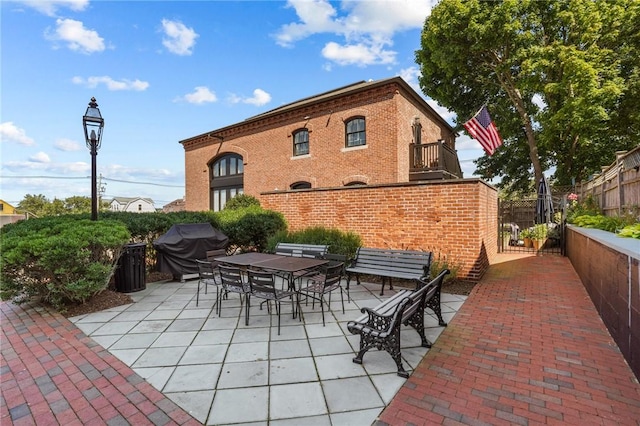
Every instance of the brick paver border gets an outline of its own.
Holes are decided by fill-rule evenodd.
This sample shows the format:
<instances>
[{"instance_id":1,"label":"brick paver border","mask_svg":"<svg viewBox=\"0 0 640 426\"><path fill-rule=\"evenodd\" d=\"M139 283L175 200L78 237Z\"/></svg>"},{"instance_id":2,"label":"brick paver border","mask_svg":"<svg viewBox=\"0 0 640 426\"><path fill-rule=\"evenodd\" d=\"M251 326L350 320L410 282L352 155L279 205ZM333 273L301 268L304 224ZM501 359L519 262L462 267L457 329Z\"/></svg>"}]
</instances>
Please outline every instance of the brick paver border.
<instances>
[{"instance_id":1,"label":"brick paver border","mask_svg":"<svg viewBox=\"0 0 640 426\"><path fill-rule=\"evenodd\" d=\"M436 424L493 425L640 425L640 385L605 326L567 257L545 256L515 257L492 266L399 392L379 417L378 425L432 425Z\"/></svg>"},{"instance_id":2,"label":"brick paver border","mask_svg":"<svg viewBox=\"0 0 640 426\"><path fill-rule=\"evenodd\" d=\"M0 406L0 425L62 425L66 426L99 424L120 425L128 424L143 425L200 425L196 420L144 380L125 364L85 335L73 324L60 314L37 304L16 305L10 302L0 302L1 337L0 378L1 391Z\"/></svg>"}]
</instances>

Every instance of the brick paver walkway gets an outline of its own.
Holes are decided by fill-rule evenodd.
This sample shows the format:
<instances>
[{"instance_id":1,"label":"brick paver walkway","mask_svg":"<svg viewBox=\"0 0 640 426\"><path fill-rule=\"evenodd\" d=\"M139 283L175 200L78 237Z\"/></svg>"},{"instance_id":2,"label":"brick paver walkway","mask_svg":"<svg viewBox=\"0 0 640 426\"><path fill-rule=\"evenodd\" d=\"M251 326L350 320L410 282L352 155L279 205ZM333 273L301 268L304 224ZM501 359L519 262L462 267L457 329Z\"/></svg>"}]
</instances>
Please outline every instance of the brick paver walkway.
<instances>
[{"instance_id":1,"label":"brick paver walkway","mask_svg":"<svg viewBox=\"0 0 640 426\"><path fill-rule=\"evenodd\" d=\"M393 400L382 413L378 425L457 425L640 425L640 386L605 327L568 259L560 256L522 256L501 256L500 263L494 264Z\"/></svg>"},{"instance_id":2,"label":"brick paver walkway","mask_svg":"<svg viewBox=\"0 0 640 426\"><path fill-rule=\"evenodd\" d=\"M1 338L0 377L1 390L0 407L0 425L31 425L149 425L200 425L192 417L141 378L122 362L86 336L74 325L61 315L39 306L19 306L6 302L0 302Z\"/></svg>"}]
</instances>

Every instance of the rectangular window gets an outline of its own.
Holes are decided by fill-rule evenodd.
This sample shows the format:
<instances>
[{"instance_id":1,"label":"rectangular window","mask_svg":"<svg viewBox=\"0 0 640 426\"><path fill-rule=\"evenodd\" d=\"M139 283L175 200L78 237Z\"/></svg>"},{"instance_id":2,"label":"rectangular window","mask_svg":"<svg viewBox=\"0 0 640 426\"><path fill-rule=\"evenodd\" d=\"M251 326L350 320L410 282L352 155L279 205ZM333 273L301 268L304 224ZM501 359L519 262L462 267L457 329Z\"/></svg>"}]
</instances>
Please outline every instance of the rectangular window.
<instances>
[{"instance_id":1,"label":"rectangular window","mask_svg":"<svg viewBox=\"0 0 640 426\"><path fill-rule=\"evenodd\" d=\"M352 147L357 146L366 145L365 118L356 118L351 120L346 123L346 147Z\"/></svg>"},{"instance_id":2,"label":"rectangular window","mask_svg":"<svg viewBox=\"0 0 640 426\"><path fill-rule=\"evenodd\" d=\"M305 155L309 154L309 133L307 129L304 129L297 131L293 134L294 140L294 156Z\"/></svg>"}]
</instances>

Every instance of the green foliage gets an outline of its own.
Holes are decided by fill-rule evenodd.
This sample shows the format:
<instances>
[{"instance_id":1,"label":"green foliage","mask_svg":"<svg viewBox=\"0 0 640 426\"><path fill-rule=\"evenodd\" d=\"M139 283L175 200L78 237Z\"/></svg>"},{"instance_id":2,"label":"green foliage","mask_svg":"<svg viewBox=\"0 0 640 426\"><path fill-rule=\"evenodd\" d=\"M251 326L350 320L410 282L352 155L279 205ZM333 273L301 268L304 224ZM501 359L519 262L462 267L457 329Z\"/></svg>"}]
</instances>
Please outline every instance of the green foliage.
<instances>
[{"instance_id":1,"label":"green foliage","mask_svg":"<svg viewBox=\"0 0 640 426\"><path fill-rule=\"evenodd\" d=\"M224 209L227 210L235 210L248 207L255 206L260 206L259 200L255 197L250 195L242 194L238 194L226 202Z\"/></svg>"},{"instance_id":2,"label":"green foliage","mask_svg":"<svg viewBox=\"0 0 640 426\"><path fill-rule=\"evenodd\" d=\"M249 207L231 210L224 210L216 214L219 222L219 228L223 233L229 237L230 245L233 252L237 248L241 251L264 251L269 237L279 232L287 229L287 225L283 215L277 212L263 209L258 206L251 206Z\"/></svg>"},{"instance_id":3,"label":"green foliage","mask_svg":"<svg viewBox=\"0 0 640 426\"><path fill-rule=\"evenodd\" d=\"M572 200L567 211L567 222L580 227L598 229L616 233L621 237L636 238L640 238L639 233L640 225L636 213L636 209L632 209L627 213L621 216L607 216L603 215L594 198L590 194L582 200Z\"/></svg>"},{"instance_id":4,"label":"green foliage","mask_svg":"<svg viewBox=\"0 0 640 426\"><path fill-rule=\"evenodd\" d=\"M26 220L3 228L3 234L0 243L2 266L0 273L0 296L4 299L11 298L18 302L26 301L33 296L39 296L58 309L62 309L66 303L72 302L81 303L107 287L123 247L130 240L130 234L121 222L104 220L95 222L70 216Z\"/></svg>"},{"instance_id":5,"label":"green foliage","mask_svg":"<svg viewBox=\"0 0 640 426\"><path fill-rule=\"evenodd\" d=\"M29 212L37 217L54 216L68 214L90 213L91 209L91 201L90 197L78 196L71 196L63 200L56 198L50 201L42 194L37 195L27 194L17 206L17 210L22 213Z\"/></svg>"},{"instance_id":6,"label":"green foliage","mask_svg":"<svg viewBox=\"0 0 640 426\"><path fill-rule=\"evenodd\" d=\"M567 212L567 223L574 223L575 219L580 216L587 215L597 215L601 213L600 209L595 200L590 193L582 200L575 200L570 203Z\"/></svg>"},{"instance_id":7,"label":"green foliage","mask_svg":"<svg viewBox=\"0 0 640 426\"><path fill-rule=\"evenodd\" d=\"M636 106L640 100L640 37L637 24L640 20L640 0L572 0L557 2L526 0L514 1L440 0L426 19L421 36L421 47L416 53L416 61L421 69L420 85L424 93L458 115L458 129L486 102L505 142L492 157L484 156L476 161L478 173L485 178L501 178L497 185L510 191L527 191L530 186L532 168L537 182L544 170L556 166L554 179L558 185L569 185L572 178L581 181L615 159L615 152L636 146L640 132L640 114Z\"/></svg>"},{"instance_id":8,"label":"green foliage","mask_svg":"<svg viewBox=\"0 0 640 426\"><path fill-rule=\"evenodd\" d=\"M547 225L547 224L535 224L531 229L530 234L530 238L534 240L541 240L546 239L549 231Z\"/></svg>"},{"instance_id":9,"label":"green foliage","mask_svg":"<svg viewBox=\"0 0 640 426\"><path fill-rule=\"evenodd\" d=\"M528 228L525 228L519 232L519 238L524 239L528 238L529 239L533 238L532 237L532 230Z\"/></svg>"},{"instance_id":10,"label":"green foliage","mask_svg":"<svg viewBox=\"0 0 640 426\"><path fill-rule=\"evenodd\" d=\"M444 277L444 283L456 281L459 272L463 266L463 262L459 260L456 256L442 252L438 250L432 249L433 255L430 271L431 279L436 277L445 269L450 269L450 274Z\"/></svg>"},{"instance_id":11,"label":"green foliage","mask_svg":"<svg viewBox=\"0 0 640 426\"><path fill-rule=\"evenodd\" d=\"M307 228L293 232L281 231L269 238L265 251L274 252L276 246L279 242L283 242L303 244L310 244L327 245L329 253L346 255L348 259L354 259L357 250L362 244L360 236L352 232L343 232L337 229L332 229L319 226Z\"/></svg>"},{"instance_id":12,"label":"green foliage","mask_svg":"<svg viewBox=\"0 0 640 426\"><path fill-rule=\"evenodd\" d=\"M599 214L597 215L582 215L574 218L573 223L577 226L586 228L590 228L599 229L611 232L615 232L625 226L622 219L618 217L606 216Z\"/></svg>"},{"instance_id":13,"label":"green foliage","mask_svg":"<svg viewBox=\"0 0 640 426\"><path fill-rule=\"evenodd\" d=\"M618 235L622 237L629 238L640 239L640 223L636 223L634 224L625 226L618 234Z\"/></svg>"}]
</instances>

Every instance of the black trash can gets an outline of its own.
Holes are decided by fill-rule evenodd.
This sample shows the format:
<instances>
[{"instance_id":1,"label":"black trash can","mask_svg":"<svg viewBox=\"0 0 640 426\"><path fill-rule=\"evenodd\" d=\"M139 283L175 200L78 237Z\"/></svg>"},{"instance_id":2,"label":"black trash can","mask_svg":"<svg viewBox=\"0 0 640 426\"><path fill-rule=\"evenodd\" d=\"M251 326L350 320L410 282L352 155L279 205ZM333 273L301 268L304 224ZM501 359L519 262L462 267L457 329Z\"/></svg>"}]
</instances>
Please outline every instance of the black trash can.
<instances>
[{"instance_id":1,"label":"black trash can","mask_svg":"<svg viewBox=\"0 0 640 426\"><path fill-rule=\"evenodd\" d=\"M128 293L140 291L146 288L146 243L137 243L135 244L127 244L118 262L118 266L115 275L115 279L116 291L124 293Z\"/></svg>"}]
</instances>

